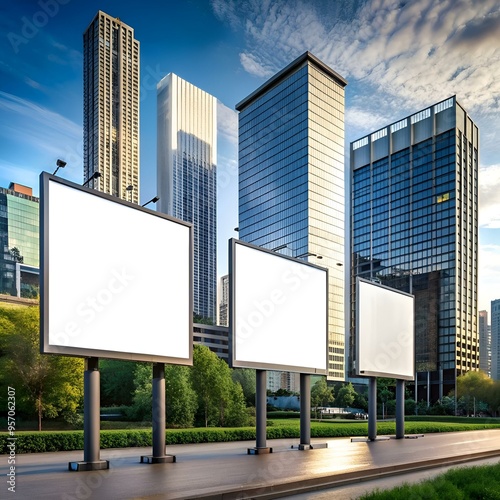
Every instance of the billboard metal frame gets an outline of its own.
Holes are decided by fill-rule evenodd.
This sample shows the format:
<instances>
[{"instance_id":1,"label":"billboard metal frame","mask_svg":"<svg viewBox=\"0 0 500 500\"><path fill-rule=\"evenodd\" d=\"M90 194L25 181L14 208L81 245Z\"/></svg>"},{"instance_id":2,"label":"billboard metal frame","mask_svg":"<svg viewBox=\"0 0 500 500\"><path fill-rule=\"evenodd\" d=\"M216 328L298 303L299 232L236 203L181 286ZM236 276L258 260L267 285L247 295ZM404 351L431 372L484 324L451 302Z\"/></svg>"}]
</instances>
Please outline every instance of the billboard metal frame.
<instances>
[{"instance_id":1,"label":"billboard metal frame","mask_svg":"<svg viewBox=\"0 0 500 500\"><path fill-rule=\"evenodd\" d=\"M391 292L405 296L412 299L413 305L413 323L414 325L415 311L415 306L414 295L404 292L364 278L356 277L356 333L356 369L355 371L358 376L396 378L394 379L412 381L415 377L415 330L413 327L412 337L413 343L412 347L413 351L412 364L412 376L398 373L393 373L388 371L360 370L359 361L360 363L360 304L360 283L364 283ZM383 343L383 338L379 341Z\"/></svg>"},{"instance_id":2,"label":"billboard metal frame","mask_svg":"<svg viewBox=\"0 0 500 500\"><path fill-rule=\"evenodd\" d=\"M229 239L229 354L229 358L232 367L239 368L250 368L260 370L270 370L294 372L304 374L327 375L328 357L328 269L309 262L285 255L233 238ZM325 302L326 306L325 329L325 369L320 369L308 366L294 365L238 360L235 343L235 319L236 307L235 286L237 277L235 273L236 267L236 245L247 247L266 254L271 255L277 259L287 260L296 264L319 270L325 272ZM299 344L299 349L303 349L307 348L305 337L304 341ZM262 345L262 349L267 348Z\"/></svg>"},{"instance_id":3,"label":"billboard metal frame","mask_svg":"<svg viewBox=\"0 0 500 500\"><path fill-rule=\"evenodd\" d=\"M43 171L40 175L40 309L40 348L42 353L86 357L92 357L131 360L145 362L178 364L183 365L192 365L193 359L193 231L192 224L129 202L99 191L57 177ZM49 302L50 298L49 239L50 226L49 219L49 182L54 182L88 194L130 209L139 211L152 217L158 217L167 221L187 227L189 231L189 317L186 323L189 329L187 341L189 342L188 358L159 355L152 353L137 353L121 351L111 351L98 348L94 349L75 346L49 345ZM164 326L168 328L168 324Z\"/></svg>"}]
</instances>

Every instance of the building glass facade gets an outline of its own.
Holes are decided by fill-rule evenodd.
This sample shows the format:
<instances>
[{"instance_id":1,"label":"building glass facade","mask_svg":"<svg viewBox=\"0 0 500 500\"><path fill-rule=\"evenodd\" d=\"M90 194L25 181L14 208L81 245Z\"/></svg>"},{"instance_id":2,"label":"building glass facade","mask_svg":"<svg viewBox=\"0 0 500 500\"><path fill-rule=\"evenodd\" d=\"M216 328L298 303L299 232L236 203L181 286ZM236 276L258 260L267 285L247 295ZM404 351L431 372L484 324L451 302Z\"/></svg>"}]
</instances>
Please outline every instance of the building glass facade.
<instances>
[{"instance_id":1,"label":"building glass facade","mask_svg":"<svg viewBox=\"0 0 500 500\"><path fill-rule=\"evenodd\" d=\"M500 299L491 301L491 378L494 380L500 380Z\"/></svg>"},{"instance_id":2,"label":"building glass facade","mask_svg":"<svg viewBox=\"0 0 500 500\"><path fill-rule=\"evenodd\" d=\"M217 324L219 325L229 327L228 307L229 309L229 275L225 275L220 278L219 289L219 315Z\"/></svg>"},{"instance_id":3,"label":"building glass facade","mask_svg":"<svg viewBox=\"0 0 500 500\"><path fill-rule=\"evenodd\" d=\"M488 311L479 311L479 358L480 362L479 366L480 370L487 374L491 378L491 331L490 326L488 323Z\"/></svg>"},{"instance_id":4,"label":"building glass facade","mask_svg":"<svg viewBox=\"0 0 500 500\"><path fill-rule=\"evenodd\" d=\"M158 83L157 162L158 210L193 224L194 242L194 313L198 316L216 321L217 284L216 267L216 174L217 148L217 101L214 97L173 74L169 74Z\"/></svg>"},{"instance_id":5,"label":"building glass facade","mask_svg":"<svg viewBox=\"0 0 500 500\"><path fill-rule=\"evenodd\" d=\"M19 185L11 184L9 189L0 188L0 293L4 294L21 296L31 298L37 295L39 289L37 272L32 276L26 276L24 281L19 282L19 275L22 271L17 264L22 264L22 268L27 271L33 268L33 272L39 268L39 199L31 194L31 189L20 185L20 190L16 189ZM17 290L20 284L22 290Z\"/></svg>"},{"instance_id":6,"label":"building glass facade","mask_svg":"<svg viewBox=\"0 0 500 500\"><path fill-rule=\"evenodd\" d=\"M348 82L307 51L235 107L239 113L239 239L270 249L280 248L281 253L314 261L319 255L323 260L315 262L329 269L329 345L328 379L345 380L344 351L345 338L344 305L344 159L344 88Z\"/></svg>"},{"instance_id":7,"label":"building glass facade","mask_svg":"<svg viewBox=\"0 0 500 500\"><path fill-rule=\"evenodd\" d=\"M349 357L351 371L355 362L355 283L357 275L415 295L416 366L418 382L418 400L435 401L454 389L457 375L479 368L479 350L477 316L478 184L479 129L453 97L351 143L351 251L351 327Z\"/></svg>"},{"instance_id":8,"label":"building glass facade","mask_svg":"<svg viewBox=\"0 0 500 500\"><path fill-rule=\"evenodd\" d=\"M139 203L139 132L140 66L139 43L134 37L134 30L119 19L99 11L84 33L83 56L84 116L84 181L88 180L97 171L102 176L89 182L89 186L104 192L135 203Z\"/></svg>"}]
</instances>

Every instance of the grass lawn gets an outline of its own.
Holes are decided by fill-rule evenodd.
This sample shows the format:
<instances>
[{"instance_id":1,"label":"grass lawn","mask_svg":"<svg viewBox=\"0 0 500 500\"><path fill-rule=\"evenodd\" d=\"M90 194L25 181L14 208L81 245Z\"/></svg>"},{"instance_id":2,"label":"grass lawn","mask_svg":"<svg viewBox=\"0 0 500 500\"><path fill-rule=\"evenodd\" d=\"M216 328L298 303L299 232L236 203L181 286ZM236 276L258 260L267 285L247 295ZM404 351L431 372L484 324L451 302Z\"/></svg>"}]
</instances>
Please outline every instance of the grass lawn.
<instances>
[{"instance_id":1,"label":"grass lawn","mask_svg":"<svg viewBox=\"0 0 500 500\"><path fill-rule=\"evenodd\" d=\"M360 500L454 500L470 499L495 500L500 499L500 464L489 466L479 466L467 468L460 468L452 469L436 478L412 485L407 484L385 491L376 490L370 494L360 497Z\"/></svg>"}]
</instances>

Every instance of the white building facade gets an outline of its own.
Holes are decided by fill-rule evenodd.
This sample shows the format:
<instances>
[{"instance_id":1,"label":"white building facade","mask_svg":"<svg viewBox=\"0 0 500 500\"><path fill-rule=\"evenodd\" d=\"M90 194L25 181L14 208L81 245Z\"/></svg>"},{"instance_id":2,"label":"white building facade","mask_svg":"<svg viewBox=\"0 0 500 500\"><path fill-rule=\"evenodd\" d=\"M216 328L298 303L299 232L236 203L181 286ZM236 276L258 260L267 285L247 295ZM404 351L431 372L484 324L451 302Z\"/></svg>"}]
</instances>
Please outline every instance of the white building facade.
<instances>
[{"instance_id":1,"label":"white building facade","mask_svg":"<svg viewBox=\"0 0 500 500\"><path fill-rule=\"evenodd\" d=\"M217 99L171 72L157 84L157 184L159 200L157 207L160 212L168 214L193 224L194 234L194 313L200 317L216 320L217 283L216 270L216 170L217 148Z\"/></svg>"}]
</instances>

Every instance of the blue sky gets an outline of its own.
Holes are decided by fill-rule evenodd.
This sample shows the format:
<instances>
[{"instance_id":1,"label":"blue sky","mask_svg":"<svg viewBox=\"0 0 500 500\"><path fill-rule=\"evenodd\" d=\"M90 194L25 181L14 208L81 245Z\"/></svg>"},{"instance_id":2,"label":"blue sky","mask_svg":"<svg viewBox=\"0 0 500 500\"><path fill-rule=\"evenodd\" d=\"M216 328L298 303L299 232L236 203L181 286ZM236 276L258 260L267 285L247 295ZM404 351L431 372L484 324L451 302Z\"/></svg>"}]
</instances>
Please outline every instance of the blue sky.
<instances>
[{"instance_id":1,"label":"blue sky","mask_svg":"<svg viewBox=\"0 0 500 500\"><path fill-rule=\"evenodd\" d=\"M219 179L218 196L219 270L224 273L227 241L237 223L237 120L233 106L307 49L348 80L346 91L346 154L349 142L454 94L480 128L480 274L479 308L489 310L491 300L500 298L500 40L500 5L497 0L334 0L186 0L164 1L18 0L0 6L0 186L6 187L12 181L32 186L37 194L39 171L54 171L56 158L62 158L69 164L60 175L73 181L82 182L82 34L99 8L133 27L141 46L141 197L143 203L156 195L156 83L170 71L219 98Z\"/></svg>"}]
</instances>

